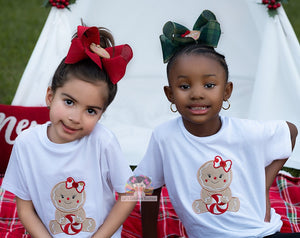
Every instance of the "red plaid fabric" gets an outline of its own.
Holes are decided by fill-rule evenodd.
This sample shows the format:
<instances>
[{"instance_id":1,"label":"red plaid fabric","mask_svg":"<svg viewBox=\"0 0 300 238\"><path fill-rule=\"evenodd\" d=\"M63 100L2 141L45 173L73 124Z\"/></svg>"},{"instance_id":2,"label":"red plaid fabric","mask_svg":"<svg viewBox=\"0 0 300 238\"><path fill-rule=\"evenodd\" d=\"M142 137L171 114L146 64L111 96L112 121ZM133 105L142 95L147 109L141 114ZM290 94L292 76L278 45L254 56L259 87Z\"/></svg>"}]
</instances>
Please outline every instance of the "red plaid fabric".
<instances>
[{"instance_id":1,"label":"red plaid fabric","mask_svg":"<svg viewBox=\"0 0 300 238\"><path fill-rule=\"evenodd\" d=\"M300 177L292 177L282 174L278 174L276 177L270 190L270 194L271 206L275 209L277 213L281 215L281 220L283 221L283 225L280 231L283 233L300 232Z\"/></svg>"},{"instance_id":2,"label":"red plaid fabric","mask_svg":"<svg viewBox=\"0 0 300 238\"><path fill-rule=\"evenodd\" d=\"M166 187L163 187L161 191L160 207L158 217L157 227L158 231L158 237L161 238L187 237L185 230L174 209L171 203ZM140 211L141 207L139 201L136 206L123 225L122 238L142 238L142 234L141 215Z\"/></svg>"},{"instance_id":3,"label":"red plaid fabric","mask_svg":"<svg viewBox=\"0 0 300 238\"><path fill-rule=\"evenodd\" d=\"M281 232L285 233L296 232L300 232L300 178L295 178L282 174L278 174L270 190L271 206L281 215L283 223ZM0 238L30 238L30 234L27 234L17 215L15 200L15 196L9 192L4 191L1 187L3 177L0 177ZM168 195L167 189L163 186L160 203L160 209L158 219L158 238L164 238L187 237L184 227L178 218L173 208ZM122 238L142 238L141 218L140 209L140 204L138 203L123 225Z\"/></svg>"},{"instance_id":4,"label":"red plaid fabric","mask_svg":"<svg viewBox=\"0 0 300 238\"><path fill-rule=\"evenodd\" d=\"M11 193L1 188L3 177L0 177L0 237L3 238L30 238L30 234L26 234L26 232L18 217L17 212L14 194Z\"/></svg>"}]
</instances>

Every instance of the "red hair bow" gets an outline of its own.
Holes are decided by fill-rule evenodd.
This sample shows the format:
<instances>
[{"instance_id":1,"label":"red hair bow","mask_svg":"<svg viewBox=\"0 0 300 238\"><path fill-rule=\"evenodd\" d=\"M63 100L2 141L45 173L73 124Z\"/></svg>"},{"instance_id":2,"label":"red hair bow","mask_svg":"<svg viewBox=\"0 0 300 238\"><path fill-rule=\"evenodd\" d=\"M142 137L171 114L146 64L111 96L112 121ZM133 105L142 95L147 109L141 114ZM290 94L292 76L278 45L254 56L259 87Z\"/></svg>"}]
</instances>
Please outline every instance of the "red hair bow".
<instances>
[{"instance_id":1,"label":"red hair bow","mask_svg":"<svg viewBox=\"0 0 300 238\"><path fill-rule=\"evenodd\" d=\"M73 64L78 62L83 59L88 58L92 60L102 69L104 68L108 75L112 83L115 84L124 76L126 70L126 66L133 56L132 50L130 46L126 44L113 47L108 47L104 49L109 54L110 58L102 58L97 54L91 51L90 47L92 43L99 45L100 43L100 36L99 31L97 27L91 27L77 26L77 36L72 41L69 51L65 60L65 64Z\"/></svg>"}]
</instances>

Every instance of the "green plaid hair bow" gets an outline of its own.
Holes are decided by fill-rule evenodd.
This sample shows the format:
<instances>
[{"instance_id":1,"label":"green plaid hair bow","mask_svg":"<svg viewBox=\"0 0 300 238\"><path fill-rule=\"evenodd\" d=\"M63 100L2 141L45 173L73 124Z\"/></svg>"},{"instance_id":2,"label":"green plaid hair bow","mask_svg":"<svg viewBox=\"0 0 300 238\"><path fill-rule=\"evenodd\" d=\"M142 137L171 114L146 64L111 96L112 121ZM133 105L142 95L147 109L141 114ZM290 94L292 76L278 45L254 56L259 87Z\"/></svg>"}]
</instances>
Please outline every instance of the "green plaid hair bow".
<instances>
[{"instance_id":1,"label":"green plaid hair bow","mask_svg":"<svg viewBox=\"0 0 300 238\"><path fill-rule=\"evenodd\" d=\"M193 27L193 30L191 31L186 27L174 22L169 21L164 25L163 30L163 35L160 35L160 39L162 47L164 63L167 63L170 59L177 51L186 46L190 44L200 44L212 47L217 47L217 46L221 33L220 25L215 16L212 12L208 10L204 10L199 17Z\"/></svg>"}]
</instances>

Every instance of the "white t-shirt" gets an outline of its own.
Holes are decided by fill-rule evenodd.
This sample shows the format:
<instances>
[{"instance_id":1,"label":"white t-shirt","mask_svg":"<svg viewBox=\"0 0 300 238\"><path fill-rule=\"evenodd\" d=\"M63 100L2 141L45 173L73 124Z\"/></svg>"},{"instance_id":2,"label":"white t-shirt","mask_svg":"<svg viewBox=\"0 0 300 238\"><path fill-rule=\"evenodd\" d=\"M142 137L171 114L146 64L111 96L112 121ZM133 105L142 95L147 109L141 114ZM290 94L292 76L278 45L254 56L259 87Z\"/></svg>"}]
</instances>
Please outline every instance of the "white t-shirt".
<instances>
[{"instance_id":1,"label":"white t-shirt","mask_svg":"<svg viewBox=\"0 0 300 238\"><path fill-rule=\"evenodd\" d=\"M126 159L123 156L120 146L115 136L98 122L91 134L73 142L62 144L56 144L51 142L47 136L47 128L49 123L31 128L21 133L16 140L2 186L5 189L13 193L20 198L24 200L32 200L37 213L44 224L51 233L54 238L66 237L66 234L82 238L91 237L103 222L110 211L115 202L115 192L124 193L128 178L133 175ZM120 228L113 237L121 237L121 228Z\"/></svg>"},{"instance_id":2,"label":"white t-shirt","mask_svg":"<svg viewBox=\"0 0 300 238\"><path fill-rule=\"evenodd\" d=\"M231 118L221 117L222 127L216 134L206 137L197 137L191 134L185 129L181 117L169 121L157 127L153 133L146 154L134 172L137 175L144 175L152 178L152 185L155 189L166 184L171 201L190 238L209 237L231 237L261 237L272 234L280 230L282 223L278 214L272 208L271 223L264 222L266 206L265 201L265 167L274 160L288 158L291 153L291 144L289 128L285 121L275 121L263 122Z\"/></svg>"}]
</instances>

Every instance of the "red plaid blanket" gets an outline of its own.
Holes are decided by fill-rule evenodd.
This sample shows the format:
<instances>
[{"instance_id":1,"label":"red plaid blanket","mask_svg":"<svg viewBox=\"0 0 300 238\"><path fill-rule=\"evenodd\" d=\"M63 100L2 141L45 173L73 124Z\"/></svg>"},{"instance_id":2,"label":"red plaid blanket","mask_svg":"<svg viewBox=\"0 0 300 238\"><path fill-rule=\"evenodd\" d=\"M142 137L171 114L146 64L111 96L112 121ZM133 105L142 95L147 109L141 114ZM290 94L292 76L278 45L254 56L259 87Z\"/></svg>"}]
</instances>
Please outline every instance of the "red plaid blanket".
<instances>
[{"instance_id":1,"label":"red plaid blanket","mask_svg":"<svg viewBox=\"0 0 300 238\"><path fill-rule=\"evenodd\" d=\"M283 223L281 232L300 232L300 178L295 178L282 174L278 174L270 190L271 206L281 215ZM0 188L0 238L30 238L30 235L26 234L25 230L20 221L17 215L15 200L14 195ZM158 238L187 237L184 227L178 218L173 208L168 195L167 189L163 187L160 202L160 208L158 220ZM138 203L123 225L122 238L142 238L140 204ZM0 178L0 186L2 183L2 178Z\"/></svg>"},{"instance_id":2,"label":"red plaid blanket","mask_svg":"<svg viewBox=\"0 0 300 238\"><path fill-rule=\"evenodd\" d=\"M158 238L164 238L187 237L185 230L183 226L171 204L167 189L163 187L161 192L160 207L158 217ZM141 207L139 202L124 223L122 233L122 238L142 238L142 234L141 215L140 211Z\"/></svg>"},{"instance_id":3,"label":"red plaid blanket","mask_svg":"<svg viewBox=\"0 0 300 238\"><path fill-rule=\"evenodd\" d=\"M28 238L31 236L27 234L26 234L25 230L19 219L17 215L17 212L15 200L15 196L11 193L4 190L0 187L0 237L3 238ZM2 183L3 178L0 178L0 186Z\"/></svg>"},{"instance_id":4,"label":"red plaid blanket","mask_svg":"<svg viewBox=\"0 0 300 238\"><path fill-rule=\"evenodd\" d=\"M276 177L270 190L270 194L271 206L275 209L277 213L281 215L281 220L283 221L283 225L280 231L284 233L296 232L300 232L300 177L297 178L282 174L276 175Z\"/></svg>"}]
</instances>

